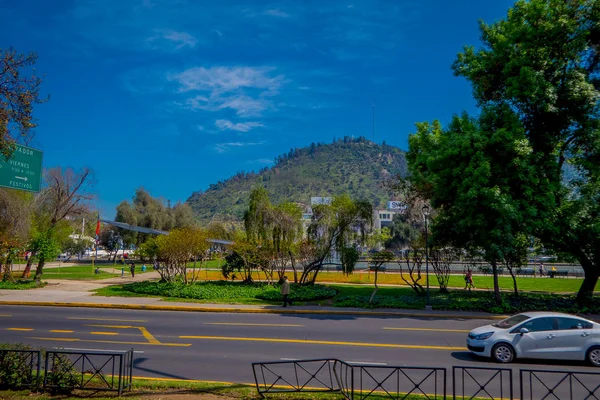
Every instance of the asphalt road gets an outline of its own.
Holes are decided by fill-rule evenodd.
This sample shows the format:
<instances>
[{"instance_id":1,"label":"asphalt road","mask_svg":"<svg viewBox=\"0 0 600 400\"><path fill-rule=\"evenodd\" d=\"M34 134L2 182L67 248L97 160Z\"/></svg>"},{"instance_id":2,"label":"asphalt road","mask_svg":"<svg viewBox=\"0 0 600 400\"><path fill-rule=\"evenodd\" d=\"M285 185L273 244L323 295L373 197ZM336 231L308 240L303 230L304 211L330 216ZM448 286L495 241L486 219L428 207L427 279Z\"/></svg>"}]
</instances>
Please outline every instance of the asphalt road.
<instances>
[{"instance_id":1,"label":"asphalt road","mask_svg":"<svg viewBox=\"0 0 600 400\"><path fill-rule=\"evenodd\" d=\"M348 316L205 313L12 306L0 306L0 342L21 342L48 348L120 350L135 349L134 376L221 381L248 383L254 380L251 363L256 362L321 358L335 358L356 364L372 364L388 366L446 367L450 370L453 365L481 367L499 367L494 363L473 357L467 351L465 341L468 330L492 322L485 320L467 320ZM582 363L557 363L521 361L510 366L518 377L518 368L574 370L600 372Z\"/></svg>"}]
</instances>

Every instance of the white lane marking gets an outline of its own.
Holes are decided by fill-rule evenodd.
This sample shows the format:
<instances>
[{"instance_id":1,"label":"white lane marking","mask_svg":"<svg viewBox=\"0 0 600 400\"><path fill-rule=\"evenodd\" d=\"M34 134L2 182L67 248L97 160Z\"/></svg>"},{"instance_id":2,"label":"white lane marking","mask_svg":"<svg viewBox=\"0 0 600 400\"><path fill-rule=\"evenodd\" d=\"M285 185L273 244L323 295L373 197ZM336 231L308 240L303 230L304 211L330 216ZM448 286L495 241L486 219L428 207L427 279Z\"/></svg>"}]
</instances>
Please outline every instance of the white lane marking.
<instances>
[{"instance_id":1,"label":"white lane marking","mask_svg":"<svg viewBox=\"0 0 600 400\"><path fill-rule=\"evenodd\" d=\"M385 363L370 362L352 361L347 361L345 362L349 364L366 365L377 365L386 366L389 364Z\"/></svg>"},{"instance_id":2,"label":"white lane marking","mask_svg":"<svg viewBox=\"0 0 600 400\"><path fill-rule=\"evenodd\" d=\"M299 359L293 358L280 358L280 360L287 361L296 361Z\"/></svg>"},{"instance_id":3,"label":"white lane marking","mask_svg":"<svg viewBox=\"0 0 600 400\"><path fill-rule=\"evenodd\" d=\"M91 349L81 348L63 347L52 347L52 349L59 350L63 350L82 351L89 351L106 352L110 352L113 350L99 349ZM134 353L138 354L142 354L145 352L143 351L133 351Z\"/></svg>"}]
</instances>

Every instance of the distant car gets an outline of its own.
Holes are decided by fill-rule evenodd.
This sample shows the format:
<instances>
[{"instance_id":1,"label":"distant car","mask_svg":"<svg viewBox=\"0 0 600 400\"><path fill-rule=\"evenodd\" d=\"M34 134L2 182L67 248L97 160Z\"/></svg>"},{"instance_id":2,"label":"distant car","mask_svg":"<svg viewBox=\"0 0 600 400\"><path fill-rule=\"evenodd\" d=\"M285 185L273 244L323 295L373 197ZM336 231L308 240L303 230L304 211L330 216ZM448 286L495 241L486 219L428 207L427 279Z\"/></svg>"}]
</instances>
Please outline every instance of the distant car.
<instances>
[{"instance_id":1,"label":"distant car","mask_svg":"<svg viewBox=\"0 0 600 400\"><path fill-rule=\"evenodd\" d=\"M501 363L509 363L518 358L562 360L586 360L595 367L600 367L600 324L579 317L561 313L543 312L528 312L515 315L499 322L474 329L468 334L467 347L474 354L492 359Z\"/></svg>"}]
</instances>

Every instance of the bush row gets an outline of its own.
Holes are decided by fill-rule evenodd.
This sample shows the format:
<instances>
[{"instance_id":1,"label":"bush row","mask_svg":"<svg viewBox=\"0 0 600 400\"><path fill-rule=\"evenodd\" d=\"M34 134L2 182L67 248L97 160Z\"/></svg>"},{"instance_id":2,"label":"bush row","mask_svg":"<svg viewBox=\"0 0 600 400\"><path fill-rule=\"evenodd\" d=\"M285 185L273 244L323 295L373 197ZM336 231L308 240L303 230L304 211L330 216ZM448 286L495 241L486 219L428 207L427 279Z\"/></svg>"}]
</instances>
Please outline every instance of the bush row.
<instances>
[{"instance_id":1,"label":"bush row","mask_svg":"<svg viewBox=\"0 0 600 400\"><path fill-rule=\"evenodd\" d=\"M279 285L271 285L263 283L246 284L237 282L215 281L213 282L200 282L188 285L181 283L151 282L138 282L124 285L123 289L134 293L186 299L207 300L227 300L258 299L270 301L278 301L282 299ZM292 301L311 301L332 298L337 294L336 290L322 285L301 286L292 284L290 297Z\"/></svg>"},{"instance_id":2,"label":"bush row","mask_svg":"<svg viewBox=\"0 0 600 400\"><path fill-rule=\"evenodd\" d=\"M492 293L485 292L471 293L459 292L446 294L435 294L429 299L433 309L442 310L481 311L496 313L516 313L530 311L549 311L572 313L588 313L593 314L600 313L600 299L595 298L585 308L579 308L574 295L537 294L530 293L518 295L502 293L503 301L502 306L497 306ZM333 305L339 307L386 308L412 309L419 308L424 308L426 299L419 296L376 297L371 305L369 302L369 296L363 296L353 295L336 298Z\"/></svg>"}]
</instances>

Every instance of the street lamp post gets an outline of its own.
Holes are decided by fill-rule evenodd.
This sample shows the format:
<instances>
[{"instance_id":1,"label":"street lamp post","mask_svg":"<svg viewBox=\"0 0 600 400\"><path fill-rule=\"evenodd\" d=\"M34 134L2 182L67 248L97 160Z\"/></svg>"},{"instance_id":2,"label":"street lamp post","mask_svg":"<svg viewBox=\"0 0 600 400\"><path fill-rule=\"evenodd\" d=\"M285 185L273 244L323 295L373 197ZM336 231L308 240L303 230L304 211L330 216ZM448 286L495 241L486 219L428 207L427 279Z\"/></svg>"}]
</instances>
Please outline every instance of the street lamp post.
<instances>
[{"instance_id":1,"label":"street lamp post","mask_svg":"<svg viewBox=\"0 0 600 400\"><path fill-rule=\"evenodd\" d=\"M425 236L426 258L426 310L431 310L432 308L430 304L429 281L428 255L428 220L430 212L430 209L428 205L424 205L422 208L422 212L424 217L425 223Z\"/></svg>"}]
</instances>

